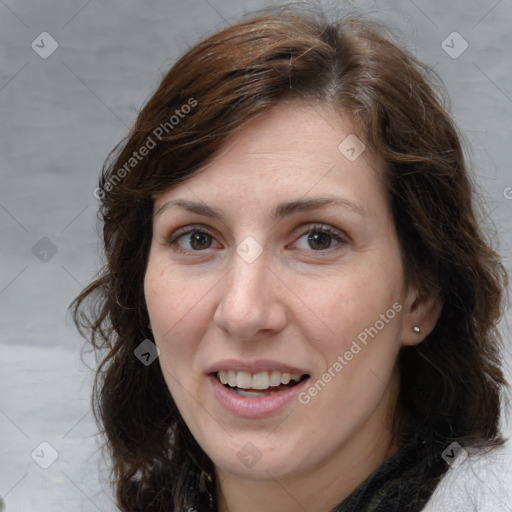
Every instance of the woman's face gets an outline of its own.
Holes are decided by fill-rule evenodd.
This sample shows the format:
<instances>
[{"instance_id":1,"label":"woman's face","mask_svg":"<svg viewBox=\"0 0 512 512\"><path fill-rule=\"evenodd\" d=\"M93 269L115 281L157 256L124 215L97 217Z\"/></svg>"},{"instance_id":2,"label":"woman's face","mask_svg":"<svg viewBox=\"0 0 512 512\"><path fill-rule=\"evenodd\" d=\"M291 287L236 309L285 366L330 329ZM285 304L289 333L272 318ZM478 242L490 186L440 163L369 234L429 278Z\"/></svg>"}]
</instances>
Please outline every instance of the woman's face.
<instances>
[{"instance_id":1,"label":"woman's face","mask_svg":"<svg viewBox=\"0 0 512 512\"><path fill-rule=\"evenodd\" d=\"M154 340L160 351L159 360L168 388L192 434L220 471L245 479L284 478L349 460L371 459L374 453L384 454L389 438L389 419L395 404L398 379L395 362L401 345L415 343L408 317L415 294L405 286L400 250L385 191L376 174L376 166L355 137L349 120L324 107L284 104L245 125L227 144L224 151L197 175L160 195L155 201L154 230L145 280L145 294Z\"/></svg>"}]
</instances>

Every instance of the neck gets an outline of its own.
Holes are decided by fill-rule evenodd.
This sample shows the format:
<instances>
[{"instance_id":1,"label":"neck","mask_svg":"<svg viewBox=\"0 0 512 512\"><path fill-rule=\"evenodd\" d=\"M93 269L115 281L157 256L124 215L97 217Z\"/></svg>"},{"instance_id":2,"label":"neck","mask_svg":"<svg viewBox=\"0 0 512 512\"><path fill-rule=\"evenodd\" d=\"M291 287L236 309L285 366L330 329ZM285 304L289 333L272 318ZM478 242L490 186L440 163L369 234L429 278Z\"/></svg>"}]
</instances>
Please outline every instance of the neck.
<instances>
[{"instance_id":1,"label":"neck","mask_svg":"<svg viewBox=\"0 0 512 512\"><path fill-rule=\"evenodd\" d=\"M239 512L249 510L253 512L295 512L299 511L318 512L329 512L346 498L369 476L377 469L382 462L394 454L398 448L392 437L388 424L390 406L394 411L395 402L391 403L394 392L380 403L381 411L376 410L360 428L348 439L326 460L316 467L305 472L300 472L300 468L296 468L294 473L276 479L269 474L269 479L252 480L244 479L216 467L217 506L219 512Z\"/></svg>"}]
</instances>

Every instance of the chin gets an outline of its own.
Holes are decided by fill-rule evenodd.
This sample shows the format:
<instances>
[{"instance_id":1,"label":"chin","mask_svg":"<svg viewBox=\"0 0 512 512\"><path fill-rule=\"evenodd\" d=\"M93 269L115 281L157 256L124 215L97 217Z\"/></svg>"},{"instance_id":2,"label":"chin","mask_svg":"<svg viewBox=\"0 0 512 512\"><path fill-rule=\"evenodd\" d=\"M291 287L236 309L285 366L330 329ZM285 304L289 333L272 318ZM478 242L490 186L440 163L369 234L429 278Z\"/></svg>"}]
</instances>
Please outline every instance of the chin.
<instances>
[{"instance_id":1,"label":"chin","mask_svg":"<svg viewBox=\"0 0 512 512\"><path fill-rule=\"evenodd\" d=\"M317 446L313 446L305 450L304 441L304 434L299 435L296 430L295 436L290 432L283 431L280 436L269 439L269 431L261 431L260 433L236 434L232 436L223 431L215 443L215 436L207 436L207 443L200 443L203 449L211 459L217 469L236 478L255 480L284 479L295 476L299 473L310 469L320 462L327 454L320 453Z\"/></svg>"}]
</instances>

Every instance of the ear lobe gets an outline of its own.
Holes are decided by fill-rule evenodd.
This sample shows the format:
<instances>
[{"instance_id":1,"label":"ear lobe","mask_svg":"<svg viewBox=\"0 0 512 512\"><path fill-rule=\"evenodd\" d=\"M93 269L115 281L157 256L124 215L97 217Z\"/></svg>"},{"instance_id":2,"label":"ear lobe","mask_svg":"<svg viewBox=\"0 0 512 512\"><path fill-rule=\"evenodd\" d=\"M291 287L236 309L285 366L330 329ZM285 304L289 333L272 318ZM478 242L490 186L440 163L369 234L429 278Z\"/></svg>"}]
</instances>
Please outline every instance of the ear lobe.
<instances>
[{"instance_id":1,"label":"ear lobe","mask_svg":"<svg viewBox=\"0 0 512 512\"><path fill-rule=\"evenodd\" d=\"M403 346L415 345L420 343L433 331L442 311L442 301L436 296L418 293L418 290L414 290L408 299L406 306L406 311L404 315L401 340Z\"/></svg>"}]
</instances>

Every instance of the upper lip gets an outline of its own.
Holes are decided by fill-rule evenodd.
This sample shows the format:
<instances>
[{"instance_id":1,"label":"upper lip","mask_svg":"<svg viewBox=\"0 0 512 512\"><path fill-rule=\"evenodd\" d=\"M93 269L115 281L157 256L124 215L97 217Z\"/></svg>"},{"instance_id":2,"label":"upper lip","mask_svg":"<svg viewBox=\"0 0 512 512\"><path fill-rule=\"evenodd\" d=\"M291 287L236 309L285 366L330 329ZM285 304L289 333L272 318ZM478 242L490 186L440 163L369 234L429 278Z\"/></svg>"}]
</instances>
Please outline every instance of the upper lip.
<instances>
[{"instance_id":1,"label":"upper lip","mask_svg":"<svg viewBox=\"0 0 512 512\"><path fill-rule=\"evenodd\" d=\"M253 374L266 371L279 371L287 373L304 375L309 373L307 370L276 361L264 359L249 361L245 361L233 359L228 359L226 360L218 361L206 369L208 374L220 372L222 370L245 371Z\"/></svg>"}]
</instances>

